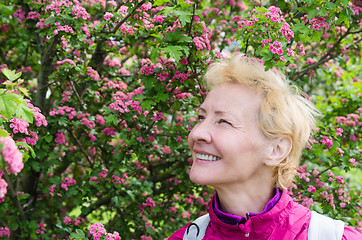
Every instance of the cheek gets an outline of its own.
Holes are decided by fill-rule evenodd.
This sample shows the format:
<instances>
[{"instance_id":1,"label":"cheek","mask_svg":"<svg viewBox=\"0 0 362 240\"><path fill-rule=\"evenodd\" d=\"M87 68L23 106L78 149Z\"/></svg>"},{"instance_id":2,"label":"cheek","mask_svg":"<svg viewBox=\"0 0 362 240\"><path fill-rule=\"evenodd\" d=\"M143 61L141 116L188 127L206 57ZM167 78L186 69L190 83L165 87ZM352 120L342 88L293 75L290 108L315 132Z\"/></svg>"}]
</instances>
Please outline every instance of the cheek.
<instances>
[{"instance_id":1,"label":"cheek","mask_svg":"<svg viewBox=\"0 0 362 240\"><path fill-rule=\"evenodd\" d=\"M189 148L192 149L193 147L192 132L193 132L192 130L189 134L187 139L188 141Z\"/></svg>"}]
</instances>

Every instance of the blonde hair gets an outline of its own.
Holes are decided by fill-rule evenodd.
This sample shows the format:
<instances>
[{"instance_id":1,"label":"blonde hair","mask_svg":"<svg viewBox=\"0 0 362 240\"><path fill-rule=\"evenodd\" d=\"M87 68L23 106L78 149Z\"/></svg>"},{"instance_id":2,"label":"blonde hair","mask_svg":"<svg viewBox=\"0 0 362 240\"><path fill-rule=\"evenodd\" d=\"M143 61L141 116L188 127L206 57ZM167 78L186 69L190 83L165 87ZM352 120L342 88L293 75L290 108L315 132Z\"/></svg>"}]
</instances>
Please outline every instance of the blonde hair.
<instances>
[{"instance_id":1,"label":"blonde hair","mask_svg":"<svg viewBox=\"0 0 362 240\"><path fill-rule=\"evenodd\" d=\"M263 133L267 138L286 137L290 138L292 142L292 149L285 159L274 169L274 179L276 187L284 189L290 186L296 173L299 164L302 151L309 139L311 131L315 124L315 116L319 115L318 111L310 101L301 96L300 91L296 86L292 86L284 75L275 69L271 70L265 71L264 65L259 60L236 54L230 60L211 64L205 75L206 85L210 90L226 82L231 82L241 84L251 88L263 94L264 98L261 104L259 116L259 127Z\"/></svg>"}]
</instances>

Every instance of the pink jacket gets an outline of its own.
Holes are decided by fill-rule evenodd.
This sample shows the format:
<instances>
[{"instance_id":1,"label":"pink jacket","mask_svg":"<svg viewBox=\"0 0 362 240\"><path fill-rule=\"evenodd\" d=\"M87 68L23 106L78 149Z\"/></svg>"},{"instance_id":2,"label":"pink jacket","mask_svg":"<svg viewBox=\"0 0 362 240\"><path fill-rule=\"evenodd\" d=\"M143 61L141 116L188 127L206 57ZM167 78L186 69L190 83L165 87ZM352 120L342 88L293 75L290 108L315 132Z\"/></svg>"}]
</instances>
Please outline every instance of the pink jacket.
<instances>
[{"instance_id":1,"label":"pink jacket","mask_svg":"<svg viewBox=\"0 0 362 240\"><path fill-rule=\"evenodd\" d=\"M212 205L209 206L209 212L211 221L206 232L204 239L209 240L259 240L288 240L290 239L307 240L308 229L311 216L311 211L303 206L294 202L284 189L280 199L276 205L272 209L265 213L260 215L254 216L247 220L244 224L236 225L230 225L223 222L215 215ZM342 240L362 240L362 234L359 233L351 228L345 227L344 234ZM174 233L168 240L182 240L185 232L190 223L185 226ZM249 237L244 236L249 232Z\"/></svg>"}]
</instances>

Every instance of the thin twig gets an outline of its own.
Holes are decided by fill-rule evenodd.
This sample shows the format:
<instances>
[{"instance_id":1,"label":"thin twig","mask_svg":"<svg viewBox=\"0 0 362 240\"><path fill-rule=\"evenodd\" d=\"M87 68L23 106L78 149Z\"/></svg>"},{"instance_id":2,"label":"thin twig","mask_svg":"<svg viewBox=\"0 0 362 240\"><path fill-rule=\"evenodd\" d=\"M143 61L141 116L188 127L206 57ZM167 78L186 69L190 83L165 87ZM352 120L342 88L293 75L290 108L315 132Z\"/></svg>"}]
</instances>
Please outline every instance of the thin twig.
<instances>
[{"instance_id":1,"label":"thin twig","mask_svg":"<svg viewBox=\"0 0 362 240\"><path fill-rule=\"evenodd\" d=\"M225 3L218 11L210 20L207 25L206 28L208 28L211 23L221 11L229 2L231 0L227 0Z\"/></svg>"},{"instance_id":2,"label":"thin twig","mask_svg":"<svg viewBox=\"0 0 362 240\"><path fill-rule=\"evenodd\" d=\"M145 1L146 0L142 0L144 1L139 2L135 7L131 13L129 13L119 22L117 24L112 31L106 31L102 30L103 33L115 33L124 22L136 11L136 9L140 7Z\"/></svg>"},{"instance_id":3,"label":"thin twig","mask_svg":"<svg viewBox=\"0 0 362 240\"><path fill-rule=\"evenodd\" d=\"M17 194L15 190L11 180L7 173L5 171L3 175L3 176L5 180L8 184L9 194L10 194L10 198L12 201L16 206L20 214L22 220L24 221L26 220L23 208L20 203L18 199L17 198Z\"/></svg>"}]
</instances>

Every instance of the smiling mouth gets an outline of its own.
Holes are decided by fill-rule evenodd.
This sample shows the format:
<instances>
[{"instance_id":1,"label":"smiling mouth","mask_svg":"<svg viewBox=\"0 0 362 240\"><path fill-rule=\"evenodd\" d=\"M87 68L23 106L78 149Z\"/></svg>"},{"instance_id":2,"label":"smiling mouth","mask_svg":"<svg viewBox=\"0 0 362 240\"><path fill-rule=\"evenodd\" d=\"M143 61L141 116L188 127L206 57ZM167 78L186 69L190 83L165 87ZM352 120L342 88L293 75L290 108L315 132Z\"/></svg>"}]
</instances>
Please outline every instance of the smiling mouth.
<instances>
[{"instance_id":1,"label":"smiling mouth","mask_svg":"<svg viewBox=\"0 0 362 240\"><path fill-rule=\"evenodd\" d=\"M222 158L211 155L205 154L196 154L196 157L201 160L210 161L216 161L221 159Z\"/></svg>"}]
</instances>

